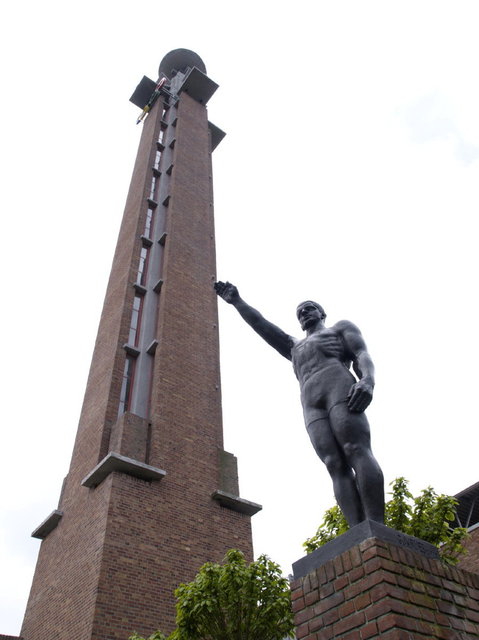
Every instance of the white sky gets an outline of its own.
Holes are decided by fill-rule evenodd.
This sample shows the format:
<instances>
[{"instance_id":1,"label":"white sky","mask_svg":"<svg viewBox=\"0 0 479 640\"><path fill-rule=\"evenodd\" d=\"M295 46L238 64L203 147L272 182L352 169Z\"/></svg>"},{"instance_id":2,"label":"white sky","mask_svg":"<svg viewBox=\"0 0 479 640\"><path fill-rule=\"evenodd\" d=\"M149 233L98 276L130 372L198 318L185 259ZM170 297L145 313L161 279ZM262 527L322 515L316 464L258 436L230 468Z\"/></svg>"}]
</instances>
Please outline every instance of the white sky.
<instances>
[{"instance_id":1,"label":"white sky","mask_svg":"<svg viewBox=\"0 0 479 640\"><path fill-rule=\"evenodd\" d=\"M228 134L214 154L218 277L237 283L244 298L290 334L301 335L295 319L295 304L308 297L324 304L330 324L347 317L361 327L377 369L376 395L369 412L374 450L388 482L402 474L415 492L431 484L440 492L455 493L478 481L476 391L478 347L473 328L478 315L476 231L479 197L478 3L473 1L328 1L156 2L26 0L3 11L0 39L4 110L0 120L4 297L1 468L2 503L0 529L0 633L19 633L39 545L29 533L56 507L63 477L67 472L102 303L141 127L134 124L139 111L127 100L144 73L155 80L160 59L174 47L193 48L205 62L209 76L221 86L209 104L209 118ZM297 384L290 364L259 339L225 303L220 308L225 448L239 457L241 496L265 505L253 520L256 555L265 551L289 573L292 562L303 555L301 544L313 532L333 500L330 480L308 441L302 421Z\"/></svg>"}]
</instances>

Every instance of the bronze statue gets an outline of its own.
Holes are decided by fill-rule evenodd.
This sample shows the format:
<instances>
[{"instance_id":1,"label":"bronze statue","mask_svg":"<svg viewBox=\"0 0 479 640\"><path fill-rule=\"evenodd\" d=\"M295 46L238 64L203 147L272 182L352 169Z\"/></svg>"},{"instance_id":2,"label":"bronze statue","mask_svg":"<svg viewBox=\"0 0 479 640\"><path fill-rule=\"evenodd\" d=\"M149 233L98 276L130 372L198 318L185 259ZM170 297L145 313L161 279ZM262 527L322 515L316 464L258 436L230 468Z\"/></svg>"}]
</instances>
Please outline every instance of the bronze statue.
<instances>
[{"instance_id":1,"label":"bronze statue","mask_svg":"<svg viewBox=\"0 0 479 640\"><path fill-rule=\"evenodd\" d=\"M351 322L343 320L330 327L324 326L326 315L321 305L312 301L305 301L298 305L296 313L302 329L307 333L303 340L292 337L270 322L241 298L237 288L230 283L217 282L214 287L218 295L236 308L242 317L267 343L292 362L295 373L299 381L305 422L307 430L316 453L325 464L332 478L335 497L350 526L367 519L383 523L384 519L384 486L382 472L371 450L369 425L364 412L372 400L374 384L374 367L359 329ZM350 371L351 365L358 379Z\"/></svg>"}]
</instances>

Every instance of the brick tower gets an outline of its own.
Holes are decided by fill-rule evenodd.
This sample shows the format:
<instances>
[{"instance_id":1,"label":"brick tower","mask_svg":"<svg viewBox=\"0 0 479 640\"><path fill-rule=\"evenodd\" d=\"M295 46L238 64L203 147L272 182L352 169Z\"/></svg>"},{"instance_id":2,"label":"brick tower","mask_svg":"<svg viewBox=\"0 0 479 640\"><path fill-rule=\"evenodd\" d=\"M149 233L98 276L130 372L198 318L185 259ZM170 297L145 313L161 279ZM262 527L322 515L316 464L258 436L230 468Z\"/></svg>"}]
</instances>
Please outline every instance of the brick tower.
<instances>
[{"instance_id":1,"label":"brick tower","mask_svg":"<svg viewBox=\"0 0 479 640\"><path fill-rule=\"evenodd\" d=\"M207 119L206 103L218 86L208 77L202 60L192 51L181 49L167 53L160 66L158 83L144 77L130 100L142 108L148 105L102 314L69 472L64 483L58 507L33 533L42 543L21 634L25 640L126 640L133 630L146 635L159 628L168 633L174 626L174 588L181 582L191 580L204 561L220 561L230 547L240 548L252 559L250 517L261 507L239 497L235 457L223 450L217 311L215 291L215 250L211 153L224 134Z\"/></svg>"}]
</instances>

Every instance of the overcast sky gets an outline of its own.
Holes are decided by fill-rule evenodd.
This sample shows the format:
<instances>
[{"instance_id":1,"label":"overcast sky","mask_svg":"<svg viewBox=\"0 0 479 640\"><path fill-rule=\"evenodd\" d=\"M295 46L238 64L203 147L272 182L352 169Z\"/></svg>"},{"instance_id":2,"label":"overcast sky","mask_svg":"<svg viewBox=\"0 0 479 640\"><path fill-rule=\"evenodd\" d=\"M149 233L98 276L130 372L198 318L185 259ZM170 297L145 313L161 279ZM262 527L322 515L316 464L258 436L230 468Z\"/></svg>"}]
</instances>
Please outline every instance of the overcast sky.
<instances>
[{"instance_id":1,"label":"overcast sky","mask_svg":"<svg viewBox=\"0 0 479 640\"><path fill-rule=\"evenodd\" d=\"M1 238L4 281L1 462L0 583L0 633L19 633L39 545L29 534L57 505L62 479L67 473L105 289L141 128L134 124L139 110L127 101L143 74L156 80L159 61L170 49L191 48L204 59L209 76L221 86L209 103L209 119L228 133L214 154L218 277L237 283L244 298L290 334L299 336L294 307L305 298L317 299L326 308L329 324L345 318L360 326L377 368L376 398L368 411L376 454L388 483L400 475L408 477L415 492L431 484L437 491L454 494L479 480L477 396L477 221L479 206L479 149L478 32L479 5L474 1L328 1L156 2L26 0L4 9L0 37L3 95L0 124L2 192ZM255 554L268 553L288 573L334 498L329 477L314 453L304 429L296 379L289 364L246 326L231 306L220 305L220 318L225 448L238 456L242 497L263 504L264 510L253 518Z\"/></svg>"}]
</instances>

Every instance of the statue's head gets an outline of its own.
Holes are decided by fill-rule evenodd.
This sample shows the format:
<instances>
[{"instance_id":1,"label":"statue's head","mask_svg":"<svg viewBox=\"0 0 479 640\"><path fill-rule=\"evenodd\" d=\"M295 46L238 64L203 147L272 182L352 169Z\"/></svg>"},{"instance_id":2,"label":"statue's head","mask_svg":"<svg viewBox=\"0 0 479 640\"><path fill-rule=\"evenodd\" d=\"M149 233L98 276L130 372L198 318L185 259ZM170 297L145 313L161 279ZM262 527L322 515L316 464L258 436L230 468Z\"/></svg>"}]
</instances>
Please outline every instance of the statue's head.
<instances>
[{"instance_id":1,"label":"statue's head","mask_svg":"<svg viewBox=\"0 0 479 640\"><path fill-rule=\"evenodd\" d=\"M326 318L326 314L322 306L316 302L308 300L299 304L296 310L296 314L303 330L306 330L310 326L318 321L324 321Z\"/></svg>"}]
</instances>

